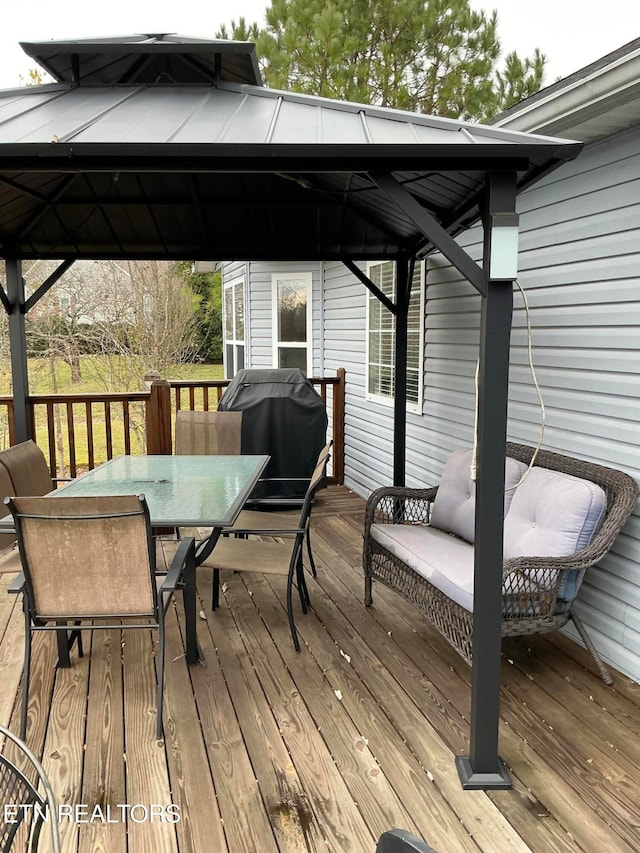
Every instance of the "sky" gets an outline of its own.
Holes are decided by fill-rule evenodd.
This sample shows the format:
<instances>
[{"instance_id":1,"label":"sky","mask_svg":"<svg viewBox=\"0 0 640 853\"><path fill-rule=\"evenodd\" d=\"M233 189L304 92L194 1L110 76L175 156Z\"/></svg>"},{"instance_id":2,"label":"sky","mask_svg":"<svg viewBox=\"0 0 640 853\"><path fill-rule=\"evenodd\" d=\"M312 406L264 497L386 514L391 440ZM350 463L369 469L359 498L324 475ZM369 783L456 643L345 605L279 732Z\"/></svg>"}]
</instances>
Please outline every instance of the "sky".
<instances>
[{"instance_id":1,"label":"sky","mask_svg":"<svg viewBox=\"0 0 640 853\"><path fill-rule=\"evenodd\" d=\"M19 42L165 32L213 39L219 25L244 16L248 21L262 23L267 2L263 0L215 0L214 4L199 0L110 0L106 3L96 3L89 0L62 0L56 3L51 0L4 0L0 28L0 89L17 86L35 64L19 47ZM499 33L504 53L515 50L522 56L529 55L538 46L548 59L545 85L571 73L640 36L640 3L635 0L470 0L473 8L498 11Z\"/></svg>"}]
</instances>

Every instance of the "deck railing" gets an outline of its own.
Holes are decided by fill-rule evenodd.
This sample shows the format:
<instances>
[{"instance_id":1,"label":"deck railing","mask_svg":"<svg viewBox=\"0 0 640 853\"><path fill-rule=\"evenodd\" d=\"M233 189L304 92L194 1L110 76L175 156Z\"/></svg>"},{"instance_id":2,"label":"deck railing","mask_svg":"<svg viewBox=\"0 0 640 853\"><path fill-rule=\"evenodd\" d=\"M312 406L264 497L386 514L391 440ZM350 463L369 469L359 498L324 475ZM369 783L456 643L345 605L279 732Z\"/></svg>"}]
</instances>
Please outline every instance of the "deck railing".
<instances>
[{"instance_id":1,"label":"deck railing","mask_svg":"<svg viewBox=\"0 0 640 853\"><path fill-rule=\"evenodd\" d=\"M48 460L52 476L59 479L74 477L119 454L169 454L173 452L173 429L176 411L181 409L196 410L215 409L229 380L168 380L147 375L146 391L119 393L60 394L37 394L30 397L33 434ZM344 483L344 432L345 370L340 368L335 377L312 377L311 381L327 408L329 435L334 441L331 471L329 481L340 484ZM16 443L12 396L0 396L0 448Z\"/></svg>"}]
</instances>

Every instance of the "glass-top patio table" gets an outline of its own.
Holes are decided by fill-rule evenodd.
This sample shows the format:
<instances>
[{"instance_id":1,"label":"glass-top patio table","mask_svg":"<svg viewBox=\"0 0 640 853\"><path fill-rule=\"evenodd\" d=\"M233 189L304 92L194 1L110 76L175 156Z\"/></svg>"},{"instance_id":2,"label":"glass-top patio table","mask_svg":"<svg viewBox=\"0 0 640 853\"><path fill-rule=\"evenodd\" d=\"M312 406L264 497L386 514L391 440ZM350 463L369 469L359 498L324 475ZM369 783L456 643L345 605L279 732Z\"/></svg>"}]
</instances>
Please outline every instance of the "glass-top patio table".
<instances>
[{"instance_id":1,"label":"glass-top patio table","mask_svg":"<svg viewBox=\"0 0 640 853\"><path fill-rule=\"evenodd\" d=\"M155 456L119 456L105 463L59 488L53 495L66 496L144 494L148 504L152 527L198 526L220 528L232 525L269 461L269 455L257 455L213 456L159 455Z\"/></svg>"},{"instance_id":2,"label":"glass-top patio table","mask_svg":"<svg viewBox=\"0 0 640 853\"><path fill-rule=\"evenodd\" d=\"M198 566L211 552L223 528L233 525L243 506L269 461L269 455L215 456L211 455L187 456L158 455L154 456L123 456L114 458L52 492L51 497L64 496L144 495L148 504L152 528L190 526L212 528L212 534L199 542L195 552L195 562ZM195 571L185 571L184 584L186 657L189 664L201 658L196 637L195 588ZM13 521L9 517L4 523Z\"/></svg>"}]
</instances>

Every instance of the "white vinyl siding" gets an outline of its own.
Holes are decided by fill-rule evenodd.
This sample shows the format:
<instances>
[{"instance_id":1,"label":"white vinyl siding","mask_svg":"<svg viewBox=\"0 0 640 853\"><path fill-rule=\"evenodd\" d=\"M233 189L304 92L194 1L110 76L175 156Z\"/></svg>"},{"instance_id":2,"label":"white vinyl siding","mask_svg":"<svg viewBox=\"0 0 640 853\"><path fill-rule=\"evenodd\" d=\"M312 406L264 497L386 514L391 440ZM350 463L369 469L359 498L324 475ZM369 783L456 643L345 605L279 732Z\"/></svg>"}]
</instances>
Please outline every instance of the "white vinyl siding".
<instances>
[{"instance_id":1,"label":"white vinyl siding","mask_svg":"<svg viewBox=\"0 0 640 853\"><path fill-rule=\"evenodd\" d=\"M358 494L366 497L374 487L392 482L392 467L393 410L386 401L378 402L367 398L366 318L368 290L350 274L344 265L338 262L326 262L325 267L324 311L325 373L332 374L339 367L346 368L345 457L346 464L345 483ZM425 483L420 479L419 468L425 452L423 445L424 426L421 414L407 411L407 481L411 486Z\"/></svg>"},{"instance_id":2,"label":"white vinyl siding","mask_svg":"<svg viewBox=\"0 0 640 853\"><path fill-rule=\"evenodd\" d=\"M311 372L319 375L322 371L322 314L321 263L272 263L252 261L246 263L249 297L247 305L246 323L248 330L249 353L246 366L250 368L274 368L273 329L274 321L272 291L272 275L300 272L310 275L312 284L312 332L311 349L312 355ZM229 263L229 270L235 268Z\"/></svg>"},{"instance_id":3,"label":"white vinyl siding","mask_svg":"<svg viewBox=\"0 0 640 853\"><path fill-rule=\"evenodd\" d=\"M546 409L544 447L623 470L639 480L638 424L640 420L640 182L640 148L636 129L588 146L577 160L564 166L520 196L519 280L530 303L535 366ZM438 468L452 449L470 442L473 428L473 375L478 347L480 299L445 261L433 258L428 276L425 413L429 416L431 448L426 450ZM614 666L640 682L640 517L633 516L607 556L588 572L575 605L600 653ZM515 290L510 370L509 439L535 445L539 436L540 412L528 365L525 316L521 295ZM476 259L482 254L480 230L468 231L461 242Z\"/></svg>"},{"instance_id":4,"label":"white vinyl siding","mask_svg":"<svg viewBox=\"0 0 640 853\"><path fill-rule=\"evenodd\" d=\"M535 365L547 412L544 447L620 469L640 479L639 431L640 409L640 140L637 128L586 146L582 154L520 195L519 279L530 301ZM435 485L450 452L473 442L475 367L479 348L480 296L440 255L428 259L424 316L423 415L407 412L407 485ZM345 484L364 498L375 488L392 482L393 414L390 406L367 398L367 290L337 261L312 268L323 273L323 295L317 295L314 272L314 331L325 343L314 342L315 370L330 376L340 367L346 368ZM640 517L636 511L608 555L588 572L576 605L600 653L615 667L640 682ZM540 412L527 361L527 336L522 297L514 291L508 431L511 440L535 445L539 437ZM280 271L280 264L251 264L251 345L255 352L271 354L270 274ZM482 258L481 228L469 229L458 241L476 261Z\"/></svg>"}]
</instances>

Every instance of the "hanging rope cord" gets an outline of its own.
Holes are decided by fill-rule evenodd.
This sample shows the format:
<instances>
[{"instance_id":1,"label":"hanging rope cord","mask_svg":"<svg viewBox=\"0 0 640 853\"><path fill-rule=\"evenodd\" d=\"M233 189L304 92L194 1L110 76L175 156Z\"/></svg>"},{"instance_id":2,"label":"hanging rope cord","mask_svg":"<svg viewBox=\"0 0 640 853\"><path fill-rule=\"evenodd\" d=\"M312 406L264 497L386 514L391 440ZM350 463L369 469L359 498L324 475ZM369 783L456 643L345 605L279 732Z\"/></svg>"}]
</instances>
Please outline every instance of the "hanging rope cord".
<instances>
[{"instance_id":1,"label":"hanging rope cord","mask_svg":"<svg viewBox=\"0 0 640 853\"><path fill-rule=\"evenodd\" d=\"M525 480L532 468L543 442L546 419L545 407L540 387L537 378L533 361L532 332L529 303L526 294L519 281L515 278L515 283L521 294L525 311L527 335L528 362L532 379L539 402L541 417L539 438L528 467L517 484L505 490L514 490ZM477 465L478 404L479 386L479 359L476 364L475 377L475 408L474 437L470 475L471 481L476 482Z\"/></svg>"}]
</instances>

